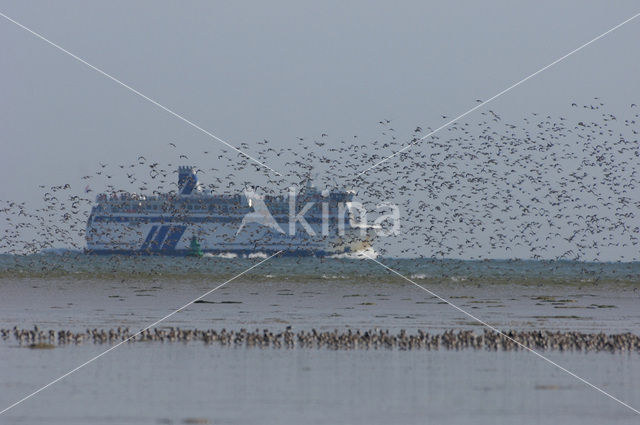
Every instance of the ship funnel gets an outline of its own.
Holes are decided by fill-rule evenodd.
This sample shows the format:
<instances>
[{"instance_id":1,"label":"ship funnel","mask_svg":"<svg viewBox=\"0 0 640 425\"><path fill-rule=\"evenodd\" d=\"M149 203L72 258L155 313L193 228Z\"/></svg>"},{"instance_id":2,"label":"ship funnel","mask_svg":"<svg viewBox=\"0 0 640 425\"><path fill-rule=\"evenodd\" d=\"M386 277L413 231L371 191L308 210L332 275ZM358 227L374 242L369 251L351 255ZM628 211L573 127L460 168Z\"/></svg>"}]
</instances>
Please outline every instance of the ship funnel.
<instances>
[{"instance_id":1,"label":"ship funnel","mask_svg":"<svg viewBox=\"0 0 640 425\"><path fill-rule=\"evenodd\" d=\"M179 193L182 195L187 195L193 193L194 190L200 190L197 175L194 166L180 166L178 169L178 181Z\"/></svg>"}]
</instances>

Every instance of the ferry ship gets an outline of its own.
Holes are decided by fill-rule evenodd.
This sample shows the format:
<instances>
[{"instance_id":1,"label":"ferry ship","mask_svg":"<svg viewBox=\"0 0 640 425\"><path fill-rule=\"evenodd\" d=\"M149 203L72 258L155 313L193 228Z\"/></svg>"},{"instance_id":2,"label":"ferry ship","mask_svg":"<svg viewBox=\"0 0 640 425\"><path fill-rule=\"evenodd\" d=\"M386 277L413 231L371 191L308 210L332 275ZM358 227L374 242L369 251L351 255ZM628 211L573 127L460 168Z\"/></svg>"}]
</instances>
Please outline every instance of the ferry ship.
<instances>
[{"instance_id":1,"label":"ferry ship","mask_svg":"<svg viewBox=\"0 0 640 425\"><path fill-rule=\"evenodd\" d=\"M356 223L349 207L355 194L351 191L320 191L308 182L300 191L278 196L261 196L249 190L241 194L216 194L203 190L194 167L183 166L178 168L178 192L149 196L130 193L99 194L88 218L86 234L87 253L99 254L148 255L186 255L227 254L250 255L258 253L270 254L283 250L283 255L320 256L350 253L368 249L375 234L373 227Z\"/></svg>"}]
</instances>

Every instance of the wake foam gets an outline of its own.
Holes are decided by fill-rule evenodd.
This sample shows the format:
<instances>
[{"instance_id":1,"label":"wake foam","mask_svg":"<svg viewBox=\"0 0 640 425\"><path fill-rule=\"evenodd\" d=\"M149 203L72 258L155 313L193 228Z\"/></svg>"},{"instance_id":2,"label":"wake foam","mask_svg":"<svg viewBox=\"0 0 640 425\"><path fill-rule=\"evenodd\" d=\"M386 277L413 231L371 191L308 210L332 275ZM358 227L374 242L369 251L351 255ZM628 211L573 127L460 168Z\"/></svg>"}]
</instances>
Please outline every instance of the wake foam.
<instances>
[{"instance_id":1,"label":"wake foam","mask_svg":"<svg viewBox=\"0 0 640 425\"><path fill-rule=\"evenodd\" d=\"M378 253L371 247L362 250L346 253L336 254L329 256L329 258L350 259L361 259L378 258Z\"/></svg>"}]
</instances>

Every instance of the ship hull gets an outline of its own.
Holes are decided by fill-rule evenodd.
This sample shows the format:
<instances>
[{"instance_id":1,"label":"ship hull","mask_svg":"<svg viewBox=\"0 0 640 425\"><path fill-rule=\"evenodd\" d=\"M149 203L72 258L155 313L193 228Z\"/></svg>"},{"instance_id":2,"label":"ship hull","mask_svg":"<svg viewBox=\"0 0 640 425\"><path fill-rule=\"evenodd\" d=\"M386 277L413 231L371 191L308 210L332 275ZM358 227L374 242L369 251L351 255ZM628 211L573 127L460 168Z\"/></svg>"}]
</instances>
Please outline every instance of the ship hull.
<instances>
[{"instance_id":1,"label":"ship hull","mask_svg":"<svg viewBox=\"0 0 640 425\"><path fill-rule=\"evenodd\" d=\"M289 224L282 222L278 223L279 230L256 223L242 224L240 220L219 220L208 217L193 216L180 220L176 220L169 217L153 218L138 216L121 216L117 217L97 217L90 219L87 228L87 253L99 255L154 255L185 256L194 254L190 244L193 238L197 240L203 253L218 254L229 253L246 256L260 252L268 255L282 250L282 255L299 256L327 256L364 250L370 247L373 235L370 229L363 229L352 227L347 223L342 230L333 222L323 227L321 223L310 223L311 233L298 223L295 227L295 232L290 232Z\"/></svg>"},{"instance_id":2,"label":"ship hull","mask_svg":"<svg viewBox=\"0 0 640 425\"><path fill-rule=\"evenodd\" d=\"M207 254L223 256L229 254L236 255L240 257L248 257L257 253L262 253L266 255L272 255L280 252L280 256L295 257L322 257L336 255L340 253L338 252L296 248L292 249L274 250L270 249L248 250L237 249L235 250L201 250L202 254ZM191 250L175 250L168 252L151 252L135 250L108 250L90 249L86 248L84 252L91 255L109 256L112 255L135 256L165 256L184 257L195 256Z\"/></svg>"}]
</instances>

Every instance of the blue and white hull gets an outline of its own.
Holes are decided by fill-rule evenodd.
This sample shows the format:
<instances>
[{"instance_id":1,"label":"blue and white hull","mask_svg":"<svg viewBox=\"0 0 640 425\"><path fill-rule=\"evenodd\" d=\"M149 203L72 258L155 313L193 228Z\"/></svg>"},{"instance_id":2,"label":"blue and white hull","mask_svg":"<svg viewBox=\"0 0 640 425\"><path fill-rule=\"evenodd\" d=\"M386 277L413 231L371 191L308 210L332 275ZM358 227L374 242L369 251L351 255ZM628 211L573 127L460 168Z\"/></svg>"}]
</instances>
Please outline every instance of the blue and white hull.
<instances>
[{"instance_id":1,"label":"blue and white hull","mask_svg":"<svg viewBox=\"0 0 640 425\"><path fill-rule=\"evenodd\" d=\"M212 221L210 217L202 216L192 216L181 222L169 218L136 216L131 216L105 217L96 216L90 219L87 228L87 252L95 254L154 255L188 255L192 252L191 243L192 237L196 238L202 251L216 254L221 253L233 253L245 255L257 252L271 253L283 250L285 255L314 255L319 256L361 251L370 247L373 236L372 229L363 229L349 226L339 235L337 230L323 237L321 227L310 223L316 235L311 235L298 224L295 235L289 235L288 223L278 223L285 232L281 232L257 223L247 223L240 229L241 221Z\"/></svg>"}]
</instances>

